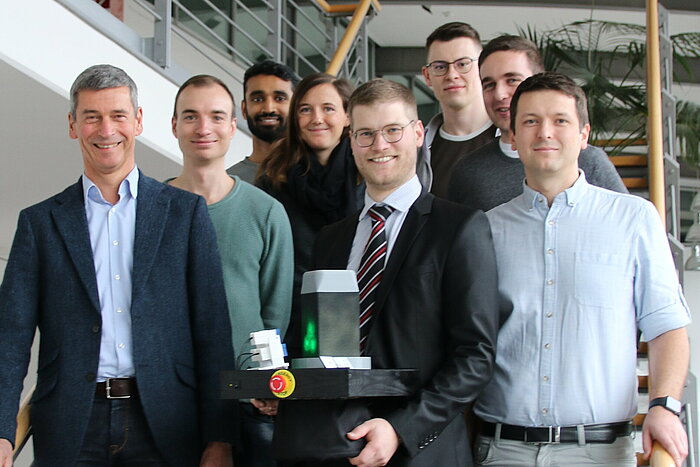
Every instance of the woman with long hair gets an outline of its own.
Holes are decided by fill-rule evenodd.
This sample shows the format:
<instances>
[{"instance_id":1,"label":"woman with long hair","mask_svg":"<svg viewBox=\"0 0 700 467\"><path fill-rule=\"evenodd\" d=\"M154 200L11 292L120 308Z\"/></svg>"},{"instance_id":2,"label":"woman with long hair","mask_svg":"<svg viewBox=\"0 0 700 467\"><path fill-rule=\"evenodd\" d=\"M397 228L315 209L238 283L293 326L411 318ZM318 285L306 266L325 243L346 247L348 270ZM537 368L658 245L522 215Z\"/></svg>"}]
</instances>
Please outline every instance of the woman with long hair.
<instances>
[{"instance_id":1,"label":"woman with long hair","mask_svg":"<svg viewBox=\"0 0 700 467\"><path fill-rule=\"evenodd\" d=\"M317 233L323 227L359 211L363 204L364 186L359 177L353 158L348 135L349 119L347 112L348 101L353 89L349 82L324 73L315 73L304 78L295 89L290 105L290 116L285 138L278 142L267 159L261 164L256 184L276 198L285 206L292 228L295 254L295 270L292 315L286 338L289 354L293 356L300 356L301 339L299 297L302 275L310 268L313 246Z\"/></svg>"}]
</instances>

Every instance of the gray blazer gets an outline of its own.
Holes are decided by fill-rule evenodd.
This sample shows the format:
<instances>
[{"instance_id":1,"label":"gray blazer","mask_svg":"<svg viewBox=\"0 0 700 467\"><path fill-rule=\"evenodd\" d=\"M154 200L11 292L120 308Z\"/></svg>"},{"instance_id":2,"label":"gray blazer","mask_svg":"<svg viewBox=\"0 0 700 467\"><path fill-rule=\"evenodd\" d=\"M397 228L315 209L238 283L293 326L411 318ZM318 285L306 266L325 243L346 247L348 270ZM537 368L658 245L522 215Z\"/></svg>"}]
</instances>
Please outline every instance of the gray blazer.
<instances>
[{"instance_id":1,"label":"gray blazer","mask_svg":"<svg viewBox=\"0 0 700 467\"><path fill-rule=\"evenodd\" d=\"M134 363L138 388L144 411L160 453L173 466L197 466L205 442L230 440L231 417L219 399L219 371L234 368L230 328L219 256L214 233L203 198L160 183L141 174L139 178L133 260L131 309ZM22 211L0 292L0 437L14 441L19 396L29 360L31 343L37 326L41 330L37 386L33 397L31 415L34 433L35 467L74 465L87 426L94 397L101 335L101 315L81 181L61 193Z\"/></svg>"}]
</instances>

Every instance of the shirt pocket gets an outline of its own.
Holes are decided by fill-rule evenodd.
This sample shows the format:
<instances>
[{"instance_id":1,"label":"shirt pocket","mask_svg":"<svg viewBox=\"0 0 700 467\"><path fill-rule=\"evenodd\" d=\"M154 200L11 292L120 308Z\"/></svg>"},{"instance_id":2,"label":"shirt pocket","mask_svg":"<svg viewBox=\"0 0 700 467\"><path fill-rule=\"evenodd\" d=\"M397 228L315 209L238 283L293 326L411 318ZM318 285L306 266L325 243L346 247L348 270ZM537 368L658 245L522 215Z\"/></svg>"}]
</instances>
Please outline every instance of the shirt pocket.
<instances>
[{"instance_id":1,"label":"shirt pocket","mask_svg":"<svg viewBox=\"0 0 700 467\"><path fill-rule=\"evenodd\" d=\"M584 252L575 252L574 259L574 296L577 303L584 306L611 309L622 307L628 308L633 299L633 273L627 257L621 254L605 252Z\"/></svg>"}]
</instances>

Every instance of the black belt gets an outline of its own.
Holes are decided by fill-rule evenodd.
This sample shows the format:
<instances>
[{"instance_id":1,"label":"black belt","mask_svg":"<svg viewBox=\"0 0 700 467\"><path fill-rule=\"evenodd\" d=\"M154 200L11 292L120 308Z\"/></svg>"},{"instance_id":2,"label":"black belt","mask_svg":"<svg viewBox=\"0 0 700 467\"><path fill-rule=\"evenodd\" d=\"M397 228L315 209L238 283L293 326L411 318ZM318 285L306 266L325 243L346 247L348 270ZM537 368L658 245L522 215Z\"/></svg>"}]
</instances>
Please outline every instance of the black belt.
<instances>
[{"instance_id":1,"label":"black belt","mask_svg":"<svg viewBox=\"0 0 700 467\"><path fill-rule=\"evenodd\" d=\"M544 444L573 443L579 441L577 426L558 427L554 426L526 427L501 424L500 438L504 439L520 441L527 443ZM586 443L613 443L617 438L631 435L632 427L630 422L615 423L588 425L584 426L585 439ZM482 421L482 435L495 437L497 424L488 422Z\"/></svg>"},{"instance_id":2,"label":"black belt","mask_svg":"<svg viewBox=\"0 0 700 467\"><path fill-rule=\"evenodd\" d=\"M110 378L103 382L98 382L96 386L96 396L108 399L126 399L137 396L137 388L135 378Z\"/></svg>"}]
</instances>

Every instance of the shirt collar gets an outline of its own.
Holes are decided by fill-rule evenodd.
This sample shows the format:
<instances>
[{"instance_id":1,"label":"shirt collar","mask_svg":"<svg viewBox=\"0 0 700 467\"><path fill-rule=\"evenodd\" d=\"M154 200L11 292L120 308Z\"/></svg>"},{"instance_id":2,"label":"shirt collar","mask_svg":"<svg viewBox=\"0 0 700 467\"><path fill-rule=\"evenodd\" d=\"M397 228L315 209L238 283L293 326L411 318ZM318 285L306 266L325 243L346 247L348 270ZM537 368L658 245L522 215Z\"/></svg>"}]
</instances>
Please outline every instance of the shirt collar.
<instances>
[{"instance_id":1,"label":"shirt collar","mask_svg":"<svg viewBox=\"0 0 700 467\"><path fill-rule=\"evenodd\" d=\"M135 164L134 167L120 184L118 192L121 196L129 192L132 198L137 199L138 191L139 170ZM85 204L91 199L94 201L106 202L96 184L84 173L82 175L82 181L84 200Z\"/></svg>"},{"instance_id":2,"label":"shirt collar","mask_svg":"<svg viewBox=\"0 0 700 467\"><path fill-rule=\"evenodd\" d=\"M364 201L364 206L359 216L359 220L365 219L370 208L376 204L387 205L400 212L404 212L408 210L419 196L422 190L422 185L415 174L410 180L399 187L395 190L382 201L378 203L371 198L369 194L365 190Z\"/></svg>"},{"instance_id":3,"label":"shirt collar","mask_svg":"<svg viewBox=\"0 0 700 467\"><path fill-rule=\"evenodd\" d=\"M569 188L568 188L554 198L565 197L566 204L572 207L580 201L588 189L589 184L586 179L584 171L579 168L579 176L575 183ZM523 180L523 198L526 208L531 209L535 207L539 197L545 197L538 192L527 185L526 180Z\"/></svg>"}]
</instances>

